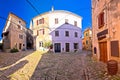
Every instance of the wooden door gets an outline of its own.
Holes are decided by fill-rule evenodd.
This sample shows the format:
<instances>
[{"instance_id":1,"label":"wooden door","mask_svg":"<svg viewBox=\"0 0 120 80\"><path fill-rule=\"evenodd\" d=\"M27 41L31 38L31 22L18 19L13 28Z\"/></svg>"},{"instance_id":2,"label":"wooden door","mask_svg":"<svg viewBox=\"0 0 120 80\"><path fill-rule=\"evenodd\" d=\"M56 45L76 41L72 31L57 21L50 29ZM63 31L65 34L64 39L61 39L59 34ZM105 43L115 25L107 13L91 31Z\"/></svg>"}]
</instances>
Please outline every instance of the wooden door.
<instances>
[{"instance_id":1,"label":"wooden door","mask_svg":"<svg viewBox=\"0 0 120 80\"><path fill-rule=\"evenodd\" d=\"M66 52L69 52L69 43L66 43Z\"/></svg>"},{"instance_id":2,"label":"wooden door","mask_svg":"<svg viewBox=\"0 0 120 80\"><path fill-rule=\"evenodd\" d=\"M60 43L56 43L55 42L54 47L55 52L61 52L61 44Z\"/></svg>"},{"instance_id":3,"label":"wooden door","mask_svg":"<svg viewBox=\"0 0 120 80\"><path fill-rule=\"evenodd\" d=\"M100 55L100 61L105 62L107 62L108 59L107 54L107 42L101 42L99 43Z\"/></svg>"}]
</instances>

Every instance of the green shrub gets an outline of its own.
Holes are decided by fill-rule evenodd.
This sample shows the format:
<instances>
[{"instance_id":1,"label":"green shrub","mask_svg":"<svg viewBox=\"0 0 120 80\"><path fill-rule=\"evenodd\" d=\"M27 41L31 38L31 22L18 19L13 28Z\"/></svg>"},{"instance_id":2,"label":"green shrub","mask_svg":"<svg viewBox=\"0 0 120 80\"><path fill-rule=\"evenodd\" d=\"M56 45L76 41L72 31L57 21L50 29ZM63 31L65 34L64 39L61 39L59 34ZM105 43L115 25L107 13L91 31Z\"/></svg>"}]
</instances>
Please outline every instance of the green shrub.
<instances>
[{"instance_id":1,"label":"green shrub","mask_svg":"<svg viewBox=\"0 0 120 80\"><path fill-rule=\"evenodd\" d=\"M46 41L48 42L44 42L43 46L46 48L48 48L52 45L51 41Z\"/></svg>"},{"instance_id":2,"label":"green shrub","mask_svg":"<svg viewBox=\"0 0 120 80\"><path fill-rule=\"evenodd\" d=\"M9 51L12 53L19 52L19 50L15 48L14 48Z\"/></svg>"}]
</instances>

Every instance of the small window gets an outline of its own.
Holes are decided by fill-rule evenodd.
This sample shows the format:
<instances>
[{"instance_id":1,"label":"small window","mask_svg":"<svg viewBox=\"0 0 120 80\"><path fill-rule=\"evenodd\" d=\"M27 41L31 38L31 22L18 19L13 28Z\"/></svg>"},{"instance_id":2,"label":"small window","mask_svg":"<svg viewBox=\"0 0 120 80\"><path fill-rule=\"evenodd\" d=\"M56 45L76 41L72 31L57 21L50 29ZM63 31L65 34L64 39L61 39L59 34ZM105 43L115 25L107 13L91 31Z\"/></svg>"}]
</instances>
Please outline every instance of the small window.
<instances>
[{"instance_id":1,"label":"small window","mask_svg":"<svg viewBox=\"0 0 120 80\"><path fill-rule=\"evenodd\" d=\"M78 43L74 43L74 49L78 49Z\"/></svg>"},{"instance_id":2,"label":"small window","mask_svg":"<svg viewBox=\"0 0 120 80\"><path fill-rule=\"evenodd\" d=\"M39 19L39 24L42 24L42 19Z\"/></svg>"},{"instance_id":3,"label":"small window","mask_svg":"<svg viewBox=\"0 0 120 80\"><path fill-rule=\"evenodd\" d=\"M68 19L65 19L65 24L68 24Z\"/></svg>"},{"instance_id":4,"label":"small window","mask_svg":"<svg viewBox=\"0 0 120 80\"><path fill-rule=\"evenodd\" d=\"M37 25L40 24L44 24L45 20L44 22L44 18L37 20Z\"/></svg>"},{"instance_id":5,"label":"small window","mask_svg":"<svg viewBox=\"0 0 120 80\"><path fill-rule=\"evenodd\" d=\"M97 50L95 46L94 48L94 54L98 53L97 52Z\"/></svg>"},{"instance_id":6,"label":"small window","mask_svg":"<svg viewBox=\"0 0 120 80\"><path fill-rule=\"evenodd\" d=\"M19 49L23 48L22 47L22 43L19 43Z\"/></svg>"},{"instance_id":7,"label":"small window","mask_svg":"<svg viewBox=\"0 0 120 80\"><path fill-rule=\"evenodd\" d=\"M55 31L55 35L56 37L59 36L59 31Z\"/></svg>"},{"instance_id":8,"label":"small window","mask_svg":"<svg viewBox=\"0 0 120 80\"><path fill-rule=\"evenodd\" d=\"M21 30L21 26L19 25L17 25L19 30L20 28Z\"/></svg>"},{"instance_id":9,"label":"small window","mask_svg":"<svg viewBox=\"0 0 120 80\"><path fill-rule=\"evenodd\" d=\"M86 44L88 44L88 41L86 39Z\"/></svg>"},{"instance_id":10,"label":"small window","mask_svg":"<svg viewBox=\"0 0 120 80\"><path fill-rule=\"evenodd\" d=\"M45 33L44 29L40 29L40 31L39 31L41 35L44 35Z\"/></svg>"},{"instance_id":11,"label":"small window","mask_svg":"<svg viewBox=\"0 0 120 80\"><path fill-rule=\"evenodd\" d=\"M22 39L23 39L23 35L19 34L19 38Z\"/></svg>"},{"instance_id":12,"label":"small window","mask_svg":"<svg viewBox=\"0 0 120 80\"><path fill-rule=\"evenodd\" d=\"M78 33L76 31L75 33L75 37L78 37Z\"/></svg>"},{"instance_id":13,"label":"small window","mask_svg":"<svg viewBox=\"0 0 120 80\"><path fill-rule=\"evenodd\" d=\"M39 34L39 30L37 30L37 37Z\"/></svg>"},{"instance_id":14,"label":"small window","mask_svg":"<svg viewBox=\"0 0 120 80\"><path fill-rule=\"evenodd\" d=\"M77 26L77 21L74 21L74 25Z\"/></svg>"},{"instance_id":15,"label":"small window","mask_svg":"<svg viewBox=\"0 0 120 80\"><path fill-rule=\"evenodd\" d=\"M43 42L41 40L39 43L39 47L43 47Z\"/></svg>"},{"instance_id":16,"label":"small window","mask_svg":"<svg viewBox=\"0 0 120 80\"><path fill-rule=\"evenodd\" d=\"M104 26L104 12L101 12L98 17L98 27L100 28Z\"/></svg>"},{"instance_id":17,"label":"small window","mask_svg":"<svg viewBox=\"0 0 120 80\"><path fill-rule=\"evenodd\" d=\"M55 24L58 24L58 18L55 18Z\"/></svg>"},{"instance_id":18,"label":"small window","mask_svg":"<svg viewBox=\"0 0 120 80\"><path fill-rule=\"evenodd\" d=\"M65 36L68 37L69 37L69 31L65 31Z\"/></svg>"},{"instance_id":19,"label":"small window","mask_svg":"<svg viewBox=\"0 0 120 80\"><path fill-rule=\"evenodd\" d=\"M18 22L21 23L21 21Z\"/></svg>"},{"instance_id":20,"label":"small window","mask_svg":"<svg viewBox=\"0 0 120 80\"><path fill-rule=\"evenodd\" d=\"M86 33L86 36L88 36L88 33Z\"/></svg>"}]
</instances>

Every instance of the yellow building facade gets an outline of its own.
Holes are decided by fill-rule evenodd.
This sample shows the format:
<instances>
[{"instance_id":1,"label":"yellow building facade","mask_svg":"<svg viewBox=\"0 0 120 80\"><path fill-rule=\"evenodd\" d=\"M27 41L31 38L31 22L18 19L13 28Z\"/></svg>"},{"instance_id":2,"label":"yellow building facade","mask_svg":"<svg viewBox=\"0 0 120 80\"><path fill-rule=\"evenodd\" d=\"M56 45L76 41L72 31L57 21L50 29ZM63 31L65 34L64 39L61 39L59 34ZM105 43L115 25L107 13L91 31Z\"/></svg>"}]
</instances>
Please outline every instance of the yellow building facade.
<instances>
[{"instance_id":1,"label":"yellow building facade","mask_svg":"<svg viewBox=\"0 0 120 80\"><path fill-rule=\"evenodd\" d=\"M84 32L84 34L83 32L84 38L82 40L82 46L83 50L92 50L92 30L89 28L87 28Z\"/></svg>"}]
</instances>

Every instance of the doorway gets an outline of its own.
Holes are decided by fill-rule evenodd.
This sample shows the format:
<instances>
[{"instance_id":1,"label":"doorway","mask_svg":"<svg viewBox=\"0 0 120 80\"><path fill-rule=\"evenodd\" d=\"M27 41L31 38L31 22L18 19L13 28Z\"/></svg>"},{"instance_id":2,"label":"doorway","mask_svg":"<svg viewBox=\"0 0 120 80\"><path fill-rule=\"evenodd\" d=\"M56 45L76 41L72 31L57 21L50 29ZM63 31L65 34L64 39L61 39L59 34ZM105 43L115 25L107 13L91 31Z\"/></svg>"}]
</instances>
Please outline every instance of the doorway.
<instances>
[{"instance_id":1,"label":"doorway","mask_svg":"<svg viewBox=\"0 0 120 80\"><path fill-rule=\"evenodd\" d=\"M105 62L107 62L108 59L107 54L107 42L105 41L106 42L101 42L99 43L100 55L100 61Z\"/></svg>"},{"instance_id":2,"label":"doorway","mask_svg":"<svg viewBox=\"0 0 120 80\"><path fill-rule=\"evenodd\" d=\"M61 44L59 43L55 43L54 46L54 51L57 52L61 52Z\"/></svg>"},{"instance_id":3,"label":"doorway","mask_svg":"<svg viewBox=\"0 0 120 80\"><path fill-rule=\"evenodd\" d=\"M65 43L66 48L66 52L69 52L70 51L69 44L70 43Z\"/></svg>"}]
</instances>

